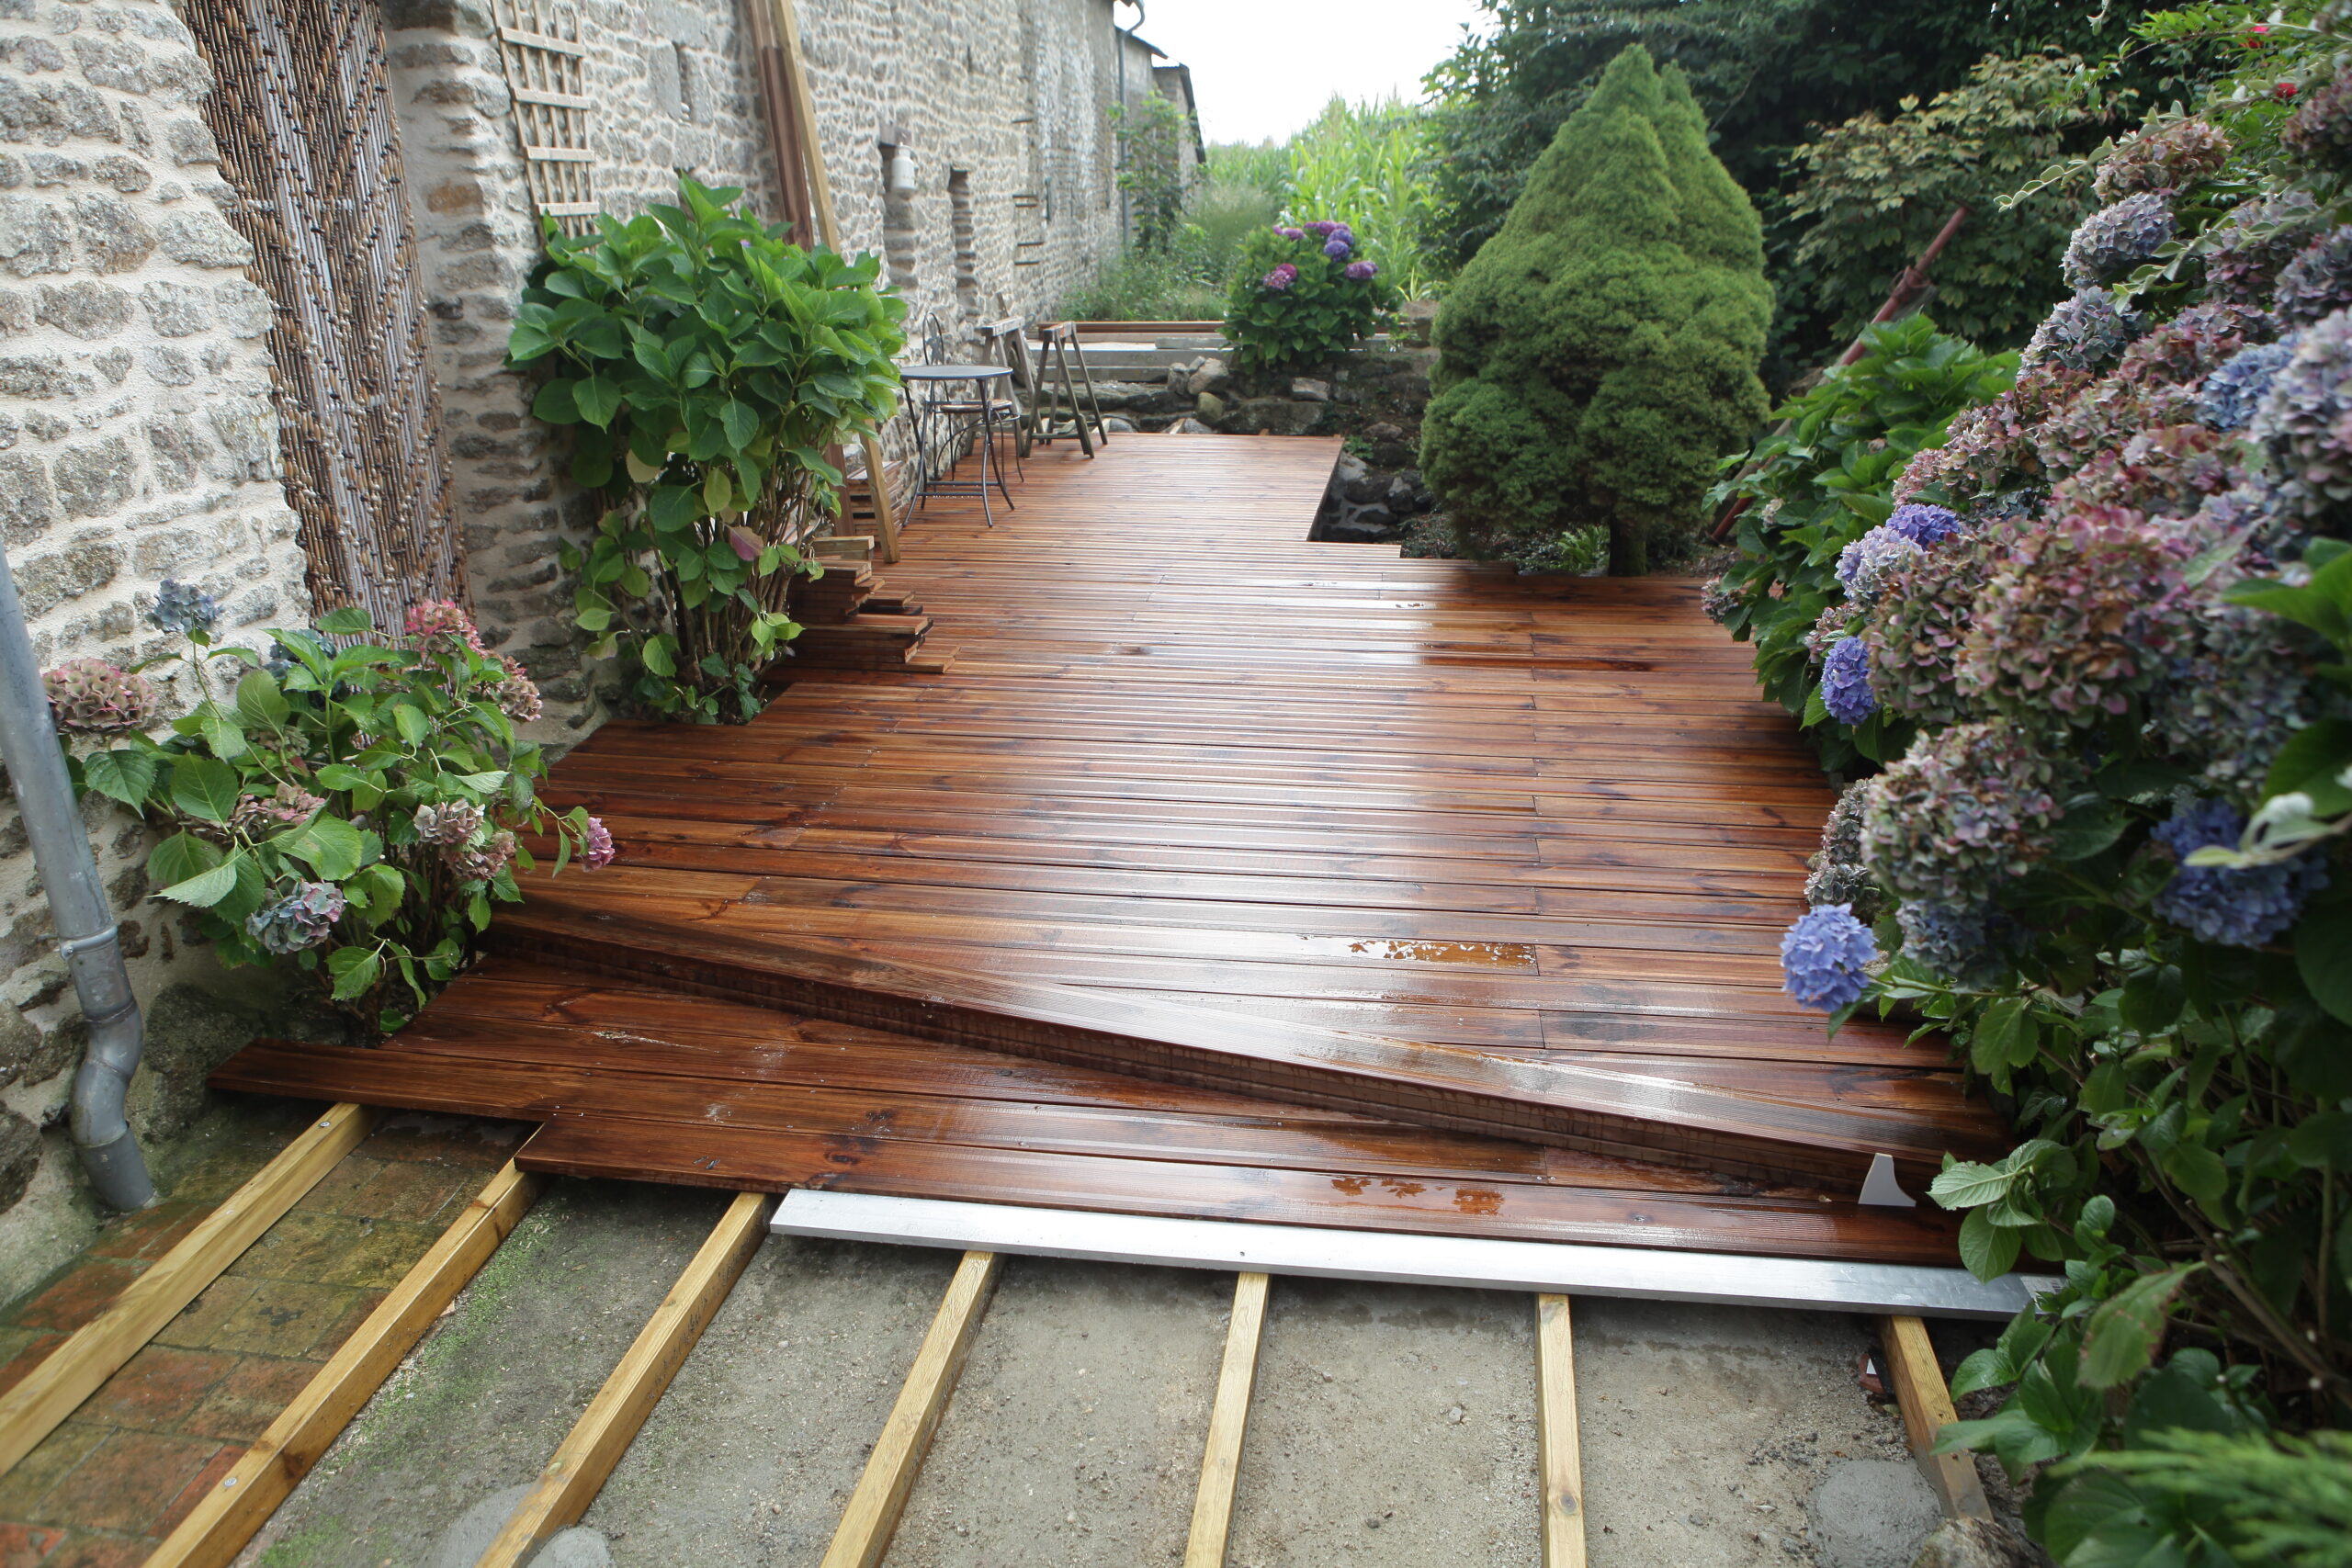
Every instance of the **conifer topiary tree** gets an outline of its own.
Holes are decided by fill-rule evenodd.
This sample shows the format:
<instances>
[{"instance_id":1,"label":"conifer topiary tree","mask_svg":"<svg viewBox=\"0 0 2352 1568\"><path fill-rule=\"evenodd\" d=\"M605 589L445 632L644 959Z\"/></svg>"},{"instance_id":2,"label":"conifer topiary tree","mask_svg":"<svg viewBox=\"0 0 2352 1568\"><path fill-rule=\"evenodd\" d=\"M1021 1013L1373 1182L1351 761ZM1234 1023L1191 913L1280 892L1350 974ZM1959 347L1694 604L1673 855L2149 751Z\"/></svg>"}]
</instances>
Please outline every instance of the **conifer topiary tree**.
<instances>
[{"instance_id":1,"label":"conifer topiary tree","mask_svg":"<svg viewBox=\"0 0 2352 1568\"><path fill-rule=\"evenodd\" d=\"M1645 571L1653 544L1687 543L1718 457L1746 446L1769 407L1757 370L1771 310L1758 219L1747 197L1710 151L1702 115L1678 69L1657 70L1646 50L1628 46L1535 164L1501 229L1464 269L1436 321L1438 392L1424 419L1421 467L1465 547L1486 554L1521 553L1555 540L1565 529L1600 523L1610 529L1614 573Z\"/></svg>"}]
</instances>

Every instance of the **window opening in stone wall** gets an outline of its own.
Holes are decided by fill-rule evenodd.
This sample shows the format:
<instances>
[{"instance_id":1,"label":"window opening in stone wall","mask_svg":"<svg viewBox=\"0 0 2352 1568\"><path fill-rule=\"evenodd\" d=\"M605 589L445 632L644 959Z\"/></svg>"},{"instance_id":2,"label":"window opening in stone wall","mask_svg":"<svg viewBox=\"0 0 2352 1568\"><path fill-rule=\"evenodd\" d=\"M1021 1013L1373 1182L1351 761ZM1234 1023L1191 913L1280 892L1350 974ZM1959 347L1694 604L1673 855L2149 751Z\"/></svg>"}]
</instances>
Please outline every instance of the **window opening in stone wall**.
<instances>
[{"instance_id":1,"label":"window opening in stone wall","mask_svg":"<svg viewBox=\"0 0 2352 1568\"><path fill-rule=\"evenodd\" d=\"M254 249L254 276L273 299L272 368L288 496L298 520L310 591L317 608L357 604L385 626L398 626L413 603L461 597L460 552L451 513L437 391L426 365L427 333L397 122L390 95L379 0L190 0L182 14L217 79L202 107L236 197L227 216Z\"/></svg>"},{"instance_id":2,"label":"window opening in stone wall","mask_svg":"<svg viewBox=\"0 0 2352 1568\"><path fill-rule=\"evenodd\" d=\"M982 307L976 227L969 171L956 168L949 173L948 189L951 205L951 226L956 272L956 288L961 315L967 321L978 319Z\"/></svg>"},{"instance_id":3,"label":"window opening in stone wall","mask_svg":"<svg viewBox=\"0 0 2352 1568\"><path fill-rule=\"evenodd\" d=\"M916 269L917 238L913 153L908 146L886 142L880 147L884 198L884 243L888 286L911 300L918 284Z\"/></svg>"},{"instance_id":4,"label":"window opening in stone wall","mask_svg":"<svg viewBox=\"0 0 2352 1568\"><path fill-rule=\"evenodd\" d=\"M594 102L586 92L585 60L577 0L497 0L496 12L501 52L531 195L537 211L555 220L565 233L586 234L599 208L594 195L590 113Z\"/></svg>"}]
</instances>

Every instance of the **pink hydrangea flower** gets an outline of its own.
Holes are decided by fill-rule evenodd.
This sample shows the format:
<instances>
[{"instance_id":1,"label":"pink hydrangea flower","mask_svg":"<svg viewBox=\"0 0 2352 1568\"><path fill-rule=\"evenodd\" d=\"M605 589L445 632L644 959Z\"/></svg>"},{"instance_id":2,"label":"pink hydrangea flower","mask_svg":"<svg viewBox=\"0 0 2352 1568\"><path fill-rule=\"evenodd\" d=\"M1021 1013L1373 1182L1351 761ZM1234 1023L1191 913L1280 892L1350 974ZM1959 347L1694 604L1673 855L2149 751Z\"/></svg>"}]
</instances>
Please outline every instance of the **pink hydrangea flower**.
<instances>
[{"instance_id":1,"label":"pink hydrangea flower","mask_svg":"<svg viewBox=\"0 0 2352 1568\"><path fill-rule=\"evenodd\" d=\"M444 638L458 643L477 653L488 654L467 611L452 601L424 601L411 607L406 615L405 628L408 635L422 641Z\"/></svg>"},{"instance_id":2,"label":"pink hydrangea flower","mask_svg":"<svg viewBox=\"0 0 2352 1568\"><path fill-rule=\"evenodd\" d=\"M1261 285L1268 289L1278 291L1285 290L1291 287L1298 276L1298 269L1292 264L1283 262L1261 277Z\"/></svg>"},{"instance_id":3,"label":"pink hydrangea flower","mask_svg":"<svg viewBox=\"0 0 2352 1568\"><path fill-rule=\"evenodd\" d=\"M609 830L600 818L591 816L586 820L582 858L590 868L601 868L609 864L616 858L616 847Z\"/></svg>"}]
</instances>

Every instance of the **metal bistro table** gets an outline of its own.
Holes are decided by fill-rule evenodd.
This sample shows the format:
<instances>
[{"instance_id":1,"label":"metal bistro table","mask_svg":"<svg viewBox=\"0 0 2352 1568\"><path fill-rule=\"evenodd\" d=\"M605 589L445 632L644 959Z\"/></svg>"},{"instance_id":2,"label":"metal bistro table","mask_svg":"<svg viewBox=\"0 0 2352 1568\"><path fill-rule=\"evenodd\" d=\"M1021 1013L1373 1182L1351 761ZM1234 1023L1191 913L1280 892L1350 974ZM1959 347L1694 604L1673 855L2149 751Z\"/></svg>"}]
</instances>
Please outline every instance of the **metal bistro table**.
<instances>
[{"instance_id":1,"label":"metal bistro table","mask_svg":"<svg viewBox=\"0 0 2352 1568\"><path fill-rule=\"evenodd\" d=\"M922 385L922 394L912 399L917 440L920 498L926 501L933 495L975 496L982 502L984 524L992 528L993 521L988 491L991 477L1009 509L1013 506L995 448L1001 423L1017 431L1018 406L1010 394L1014 373L1007 367L980 365L918 365L901 368L903 380ZM973 432L978 435L979 475L976 481L963 481L952 478L959 458L946 457L944 473L933 471L934 451L945 452ZM972 382L975 395L968 400L933 395L931 389L960 382Z\"/></svg>"}]
</instances>

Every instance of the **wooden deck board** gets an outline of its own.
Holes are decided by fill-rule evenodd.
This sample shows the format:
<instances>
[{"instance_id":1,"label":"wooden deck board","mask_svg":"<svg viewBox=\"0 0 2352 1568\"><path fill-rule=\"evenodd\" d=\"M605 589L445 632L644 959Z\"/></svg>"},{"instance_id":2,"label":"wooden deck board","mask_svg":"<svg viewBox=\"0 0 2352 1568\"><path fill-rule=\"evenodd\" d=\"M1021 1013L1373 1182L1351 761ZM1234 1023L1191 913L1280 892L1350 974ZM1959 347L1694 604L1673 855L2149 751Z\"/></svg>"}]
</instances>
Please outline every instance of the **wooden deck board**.
<instances>
[{"instance_id":1,"label":"wooden deck board","mask_svg":"<svg viewBox=\"0 0 2352 1568\"><path fill-rule=\"evenodd\" d=\"M1951 1262L1952 1226L1937 1212L1857 1209L1832 1157L1758 1158L1747 1134L1860 1149L1883 1138L1915 1178L1941 1148L1985 1149L2000 1134L1933 1043L1860 1021L1835 1039L1778 991L1777 948L1833 795L1784 714L1758 697L1743 650L1700 616L1691 581L1554 580L1305 538L1337 444L1302 439L1172 437L1033 457L1016 510L987 529L974 508L940 504L910 522L888 587L923 604L949 672L811 670L751 726L697 730L610 723L563 760L547 794L605 815L624 850L619 866L540 888L486 963L380 1053L248 1052L223 1084L542 1119L526 1168L772 1190L792 1185L1200 1216L1914 1262ZM973 992L1238 1032L1490 1064L1491 1082L1629 1085L1700 1112L1653 1151L1611 1135L1476 1132L1403 1094L1391 1112L1127 1064L1135 1072L851 1010L810 1011L751 971L685 961L698 945L726 955L789 947L807 975L961 974ZM672 957L582 976L605 942Z\"/></svg>"}]
</instances>

